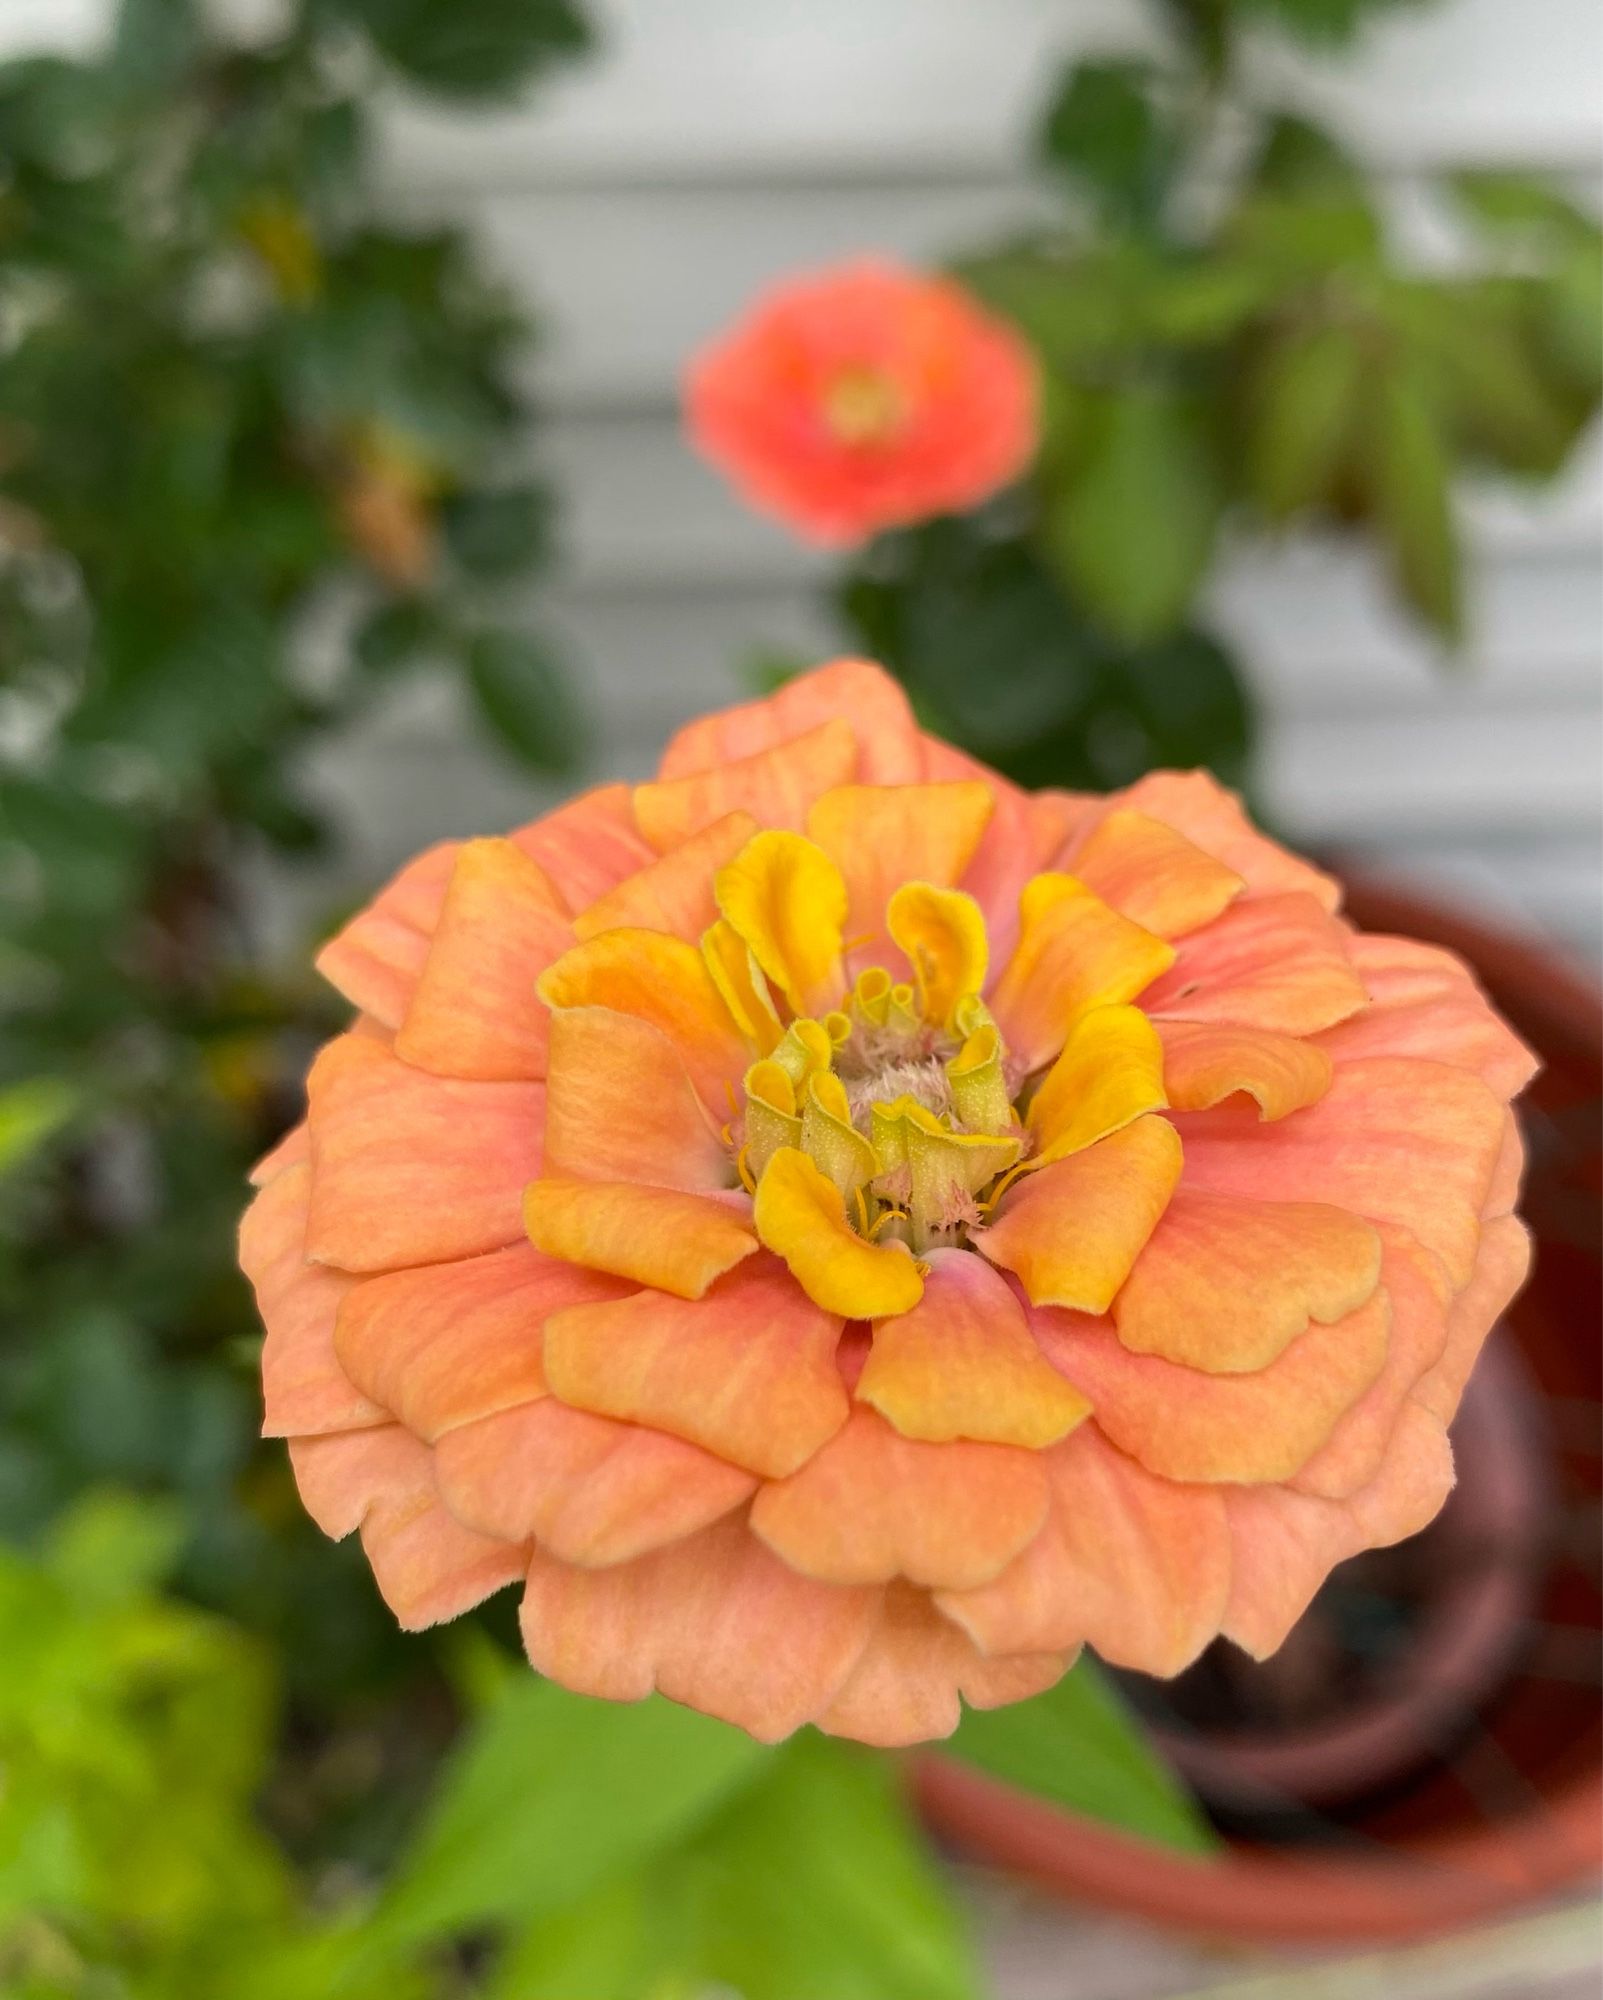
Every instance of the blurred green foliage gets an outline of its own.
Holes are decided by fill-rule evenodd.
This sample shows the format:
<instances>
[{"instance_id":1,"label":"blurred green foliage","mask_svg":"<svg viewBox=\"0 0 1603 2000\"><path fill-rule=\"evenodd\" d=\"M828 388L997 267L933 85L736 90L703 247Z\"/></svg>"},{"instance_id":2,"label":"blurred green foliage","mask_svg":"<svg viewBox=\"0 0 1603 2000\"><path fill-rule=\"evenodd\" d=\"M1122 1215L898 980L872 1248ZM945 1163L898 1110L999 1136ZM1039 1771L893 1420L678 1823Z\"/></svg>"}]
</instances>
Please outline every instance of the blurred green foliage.
<instances>
[{"instance_id":1,"label":"blurred green foliage","mask_svg":"<svg viewBox=\"0 0 1603 2000\"><path fill-rule=\"evenodd\" d=\"M1029 338L1042 366L1045 441L1030 481L977 515L880 538L841 583L837 607L863 649L895 666L932 722L1025 782L1107 788L1158 764L1207 764L1229 781L1248 775L1253 709L1242 670L1208 622L1208 587L1228 538L1316 525L1363 537L1378 551L1400 600L1450 654L1465 635L1464 556L1452 489L1476 470L1539 481L1558 471L1603 391L1603 245L1596 220L1546 183L1510 173L1462 173L1423 189L1442 253L1425 262L1402 240L1393 197L1332 136L1246 82L1243 62L1255 35L1340 46L1377 15L1418 0L1161 0L1159 54L1074 60L1048 96L1036 138L1036 164L1058 201L1058 218L1013 242L962 259L958 273Z\"/></svg>"}]
</instances>

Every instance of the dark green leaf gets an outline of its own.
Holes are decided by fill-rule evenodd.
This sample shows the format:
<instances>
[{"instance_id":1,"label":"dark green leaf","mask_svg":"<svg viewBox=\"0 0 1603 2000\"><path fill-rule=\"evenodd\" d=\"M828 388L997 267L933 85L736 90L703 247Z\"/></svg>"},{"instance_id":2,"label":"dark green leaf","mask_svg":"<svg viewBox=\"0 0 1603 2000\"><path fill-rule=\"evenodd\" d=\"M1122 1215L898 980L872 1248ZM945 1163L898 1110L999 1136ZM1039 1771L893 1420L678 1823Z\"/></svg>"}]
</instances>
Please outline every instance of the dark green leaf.
<instances>
[{"instance_id":1,"label":"dark green leaf","mask_svg":"<svg viewBox=\"0 0 1603 2000\"><path fill-rule=\"evenodd\" d=\"M1071 1811L1163 1845L1199 1853L1212 1849L1216 1841L1189 1795L1148 1746L1134 1717L1095 1666L1085 1657L1048 1693L991 1711L968 1710L944 1750L996 1778Z\"/></svg>"},{"instance_id":2,"label":"dark green leaf","mask_svg":"<svg viewBox=\"0 0 1603 2000\"><path fill-rule=\"evenodd\" d=\"M1360 333L1340 322L1296 328L1269 348L1247 389L1250 412L1245 474L1252 497L1271 520L1280 521L1327 498L1352 445L1364 395L1365 355Z\"/></svg>"},{"instance_id":3,"label":"dark green leaf","mask_svg":"<svg viewBox=\"0 0 1603 2000\"><path fill-rule=\"evenodd\" d=\"M1136 61L1082 61L1071 65L1049 107L1042 128L1039 148L1047 161L1088 192L1110 222L1141 223L1156 220L1177 154L1176 134L1156 101L1158 75L1151 65Z\"/></svg>"},{"instance_id":4,"label":"dark green leaf","mask_svg":"<svg viewBox=\"0 0 1603 2000\"><path fill-rule=\"evenodd\" d=\"M444 96L471 99L508 99L518 94L537 73L555 60L572 57L587 48L590 36L582 15L565 0L424 0L339 0L339 4L361 24L383 56L414 85Z\"/></svg>"},{"instance_id":5,"label":"dark green leaf","mask_svg":"<svg viewBox=\"0 0 1603 2000\"><path fill-rule=\"evenodd\" d=\"M1143 385L1106 395L1093 406L1089 431L1076 467L1051 496L1044 531L1046 549L1089 614L1113 637L1136 644L1162 635L1180 624L1210 558L1222 506L1221 481L1199 405L1175 391Z\"/></svg>"},{"instance_id":6,"label":"dark green leaf","mask_svg":"<svg viewBox=\"0 0 1603 2000\"><path fill-rule=\"evenodd\" d=\"M1402 367L1392 367L1372 383L1366 471L1375 522L1387 544L1397 585L1403 596L1450 646L1463 636L1461 551L1453 517L1450 488L1451 466L1436 407L1424 381Z\"/></svg>"},{"instance_id":7,"label":"dark green leaf","mask_svg":"<svg viewBox=\"0 0 1603 2000\"><path fill-rule=\"evenodd\" d=\"M515 577L537 565L549 551L553 513L551 496L544 488L530 486L488 491L471 491L452 496L441 510L441 524L450 553L470 576L496 581Z\"/></svg>"},{"instance_id":8,"label":"dark green leaf","mask_svg":"<svg viewBox=\"0 0 1603 2000\"><path fill-rule=\"evenodd\" d=\"M503 631L482 633L471 642L467 656L468 680L482 716L500 741L522 762L544 771L565 772L574 768L583 751L583 729L575 703L559 666L541 643L527 634Z\"/></svg>"}]
</instances>

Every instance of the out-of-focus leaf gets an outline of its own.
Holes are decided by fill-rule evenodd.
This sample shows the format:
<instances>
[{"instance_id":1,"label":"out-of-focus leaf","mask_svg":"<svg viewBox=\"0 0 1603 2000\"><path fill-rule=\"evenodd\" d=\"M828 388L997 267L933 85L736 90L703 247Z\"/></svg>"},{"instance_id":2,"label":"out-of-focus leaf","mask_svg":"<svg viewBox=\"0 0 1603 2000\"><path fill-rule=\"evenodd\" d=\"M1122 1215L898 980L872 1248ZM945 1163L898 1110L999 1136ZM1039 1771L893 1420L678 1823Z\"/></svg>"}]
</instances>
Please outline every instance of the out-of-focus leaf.
<instances>
[{"instance_id":1,"label":"out-of-focus leaf","mask_svg":"<svg viewBox=\"0 0 1603 2000\"><path fill-rule=\"evenodd\" d=\"M441 524L450 553L469 575L493 581L513 576L541 561L549 553L553 510L551 495L541 487L526 486L461 493L447 501L441 511Z\"/></svg>"},{"instance_id":2,"label":"out-of-focus leaf","mask_svg":"<svg viewBox=\"0 0 1603 2000\"><path fill-rule=\"evenodd\" d=\"M1258 17L1272 22L1290 35L1313 45L1340 47L1350 43L1369 18L1421 4L1421 0L1233 0L1244 18Z\"/></svg>"},{"instance_id":3,"label":"out-of-focus leaf","mask_svg":"<svg viewBox=\"0 0 1603 2000\"><path fill-rule=\"evenodd\" d=\"M1087 190L1109 221L1140 224L1155 221L1177 152L1175 131L1156 101L1158 74L1152 65L1137 61L1092 60L1071 64L1047 109L1038 145L1045 160Z\"/></svg>"},{"instance_id":4,"label":"out-of-focus leaf","mask_svg":"<svg viewBox=\"0 0 1603 2000\"><path fill-rule=\"evenodd\" d=\"M773 1755L766 1774L675 1856L599 1886L588 1898L528 1929L499 1967L490 2000L638 2000L644 1995L687 2000L706 1991L733 1992L752 2000L978 2000L977 1974L964 1937L885 1760L825 1739L805 1735Z\"/></svg>"},{"instance_id":5,"label":"out-of-focus leaf","mask_svg":"<svg viewBox=\"0 0 1603 2000\"><path fill-rule=\"evenodd\" d=\"M357 20L386 59L410 81L440 95L471 100L509 99L522 90L535 75L554 61L580 54L590 43L584 18L565 0L431 0L337 0L342 9Z\"/></svg>"},{"instance_id":6,"label":"out-of-focus leaf","mask_svg":"<svg viewBox=\"0 0 1603 2000\"><path fill-rule=\"evenodd\" d=\"M57 1077L31 1077L0 1089L0 1176L26 1163L69 1123L82 1104L82 1091L68 1079Z\"/></svg>"},{"instance_id":7,"label":"out-of-focus leaf","mask_svg":"<svg viewBox=\"0 0 1603 2000\"><path fill-rule=\"evenodd\" d=\"M1363 398L1364 354L1353 328L1340 322L1298 329L1270 347L1249 387L1250 419L1246 459L1247 484L1253 498L1271 520L1282 520L1326 497L1350 447Z\"/></svg>"},{"instance_id":8,"label":"out-of-focus leaf","mask_svg":"<svg viewBox=\"0 0 1603 2000\"><path fill-rule=\"evenodd\" d=\"M1140 385L1108 395L1093 408L1090 432L1073 474L1051 495L1044 530L1046 549L1087 611L1115 638L1137 644L1160 636L1180 624L1211 554L1223 501L1218 466L1197 404L1181 393L1155 386Z\"/></svg>"},{"instance_id":9,"label":"out-of-focus leaf","mask_svg":"<svg viewBox=\"0 0 1603 2000\"><path fill-rule=\"evenodd\" d=\"M1141 769L1203 763L1226 783L1241 784L1247 775L1254 734L1253 715L1244 678L1227 652L1212 637L1190 628L1147 647L1132 650L1120 660L1117 671L1107 675L1104 714L1116 697L1142 739ZM1113 782L1111 772L1101 782Z\"/></svg>"},{"instance_id":10,"label":"out-of-focus leaf","mask_svg":"<svg viewBox=\"0 0 1603 2000\"><path fill-rule=\"evenodd\" d=\"M1375 521L1385 540L1400 593L1450 646L1461 638L1463 626L1461 554L1452 511L1450 488L1451 467L1437 410L1425 381L1401 366L1393 366L1370 385L1370 423L1365 468Z\"/></svg>"},{"instance_id":11,"label":"out-of-focus leaf","mask_svg":"<svg viewBox=\"0 0 1603 2000\"><path fill-rule=\"evenodd\" d=\"M1003 1781L1068 1810L1169 1847L1202 1854L1217 1844L1189 1793L1151 1749L1131 1711L1090 1661L1083 1657L1054 1688L1027 1701L992 1710L968 1710L943 1750Z\"/></svg>"},{"instance_id":12,"label":"out-of-focus leaf","mask_svg":"<svg viewBox=\"0 0 1603 2000\"><path fill-rule=\"evenodd\" d=\"M375 1922L382 1937L400 1940L440 1935L496 1917L529 1918L564 1906L598 1882L679 1840L736 1789L756 1777L766 1752L743 1733L658 1697L626 1706L571 1695L553 1683L521 1675L481 1717L449 1766L428 1821L390 1884Z\"/></svg>"},{"instance_id":13,"label":"out-of-focus leaf","mask_svg":"<svg viewBox=\"0 0 1603 2000\"><path fill-rule=\"evenodd\" d=\"M86 1493L54 1528L47 1542L46 1560L53 1576L84 1606L103 1609L122 1604L165 1581L172 1570L186 1530L182 1512L173 1502L137 1501L112 1490Z\"/></svg>"},{"instance_id":14,"label":"out-of-focus leaf","mask_svg":"<svg viewBox=\"0 0 1603 2000\"><path fill-rule=\"evenodd\" d=\"M1478 222L1493 231L1550 237L1569 242L1596 241L1599 223L1548 181L1537 176L1494 170L1465 170L1452 175L1449 184L1455 196Z\"/></svg>"},{"instance_id":15,"label":"out-of-focus leaf","mask_svg":"<svg viewBox=\"0 0 1603 2000\"><path fill-rule=\"evenodd\" d=\"M557 663L541 643L526 633L495 631L480 634L470 642L467 658L469 683L483 717L502 744L522 762L542 771L563 772L573 769L584 752L584 727L570 690Z\"/></svg>"},{"instance_id":16,"label":"out-of-focus leaf","mask_svg":"<svg viewBox=\"0 0 1603 2000\"><path fill-rule=\"evenodd\" d=\"M113 68L126 81L144 88L170 86L181 71L194 61L202 45L202 27L195 0L119 0L113 46Z\"/></svg>"}]
</instances>

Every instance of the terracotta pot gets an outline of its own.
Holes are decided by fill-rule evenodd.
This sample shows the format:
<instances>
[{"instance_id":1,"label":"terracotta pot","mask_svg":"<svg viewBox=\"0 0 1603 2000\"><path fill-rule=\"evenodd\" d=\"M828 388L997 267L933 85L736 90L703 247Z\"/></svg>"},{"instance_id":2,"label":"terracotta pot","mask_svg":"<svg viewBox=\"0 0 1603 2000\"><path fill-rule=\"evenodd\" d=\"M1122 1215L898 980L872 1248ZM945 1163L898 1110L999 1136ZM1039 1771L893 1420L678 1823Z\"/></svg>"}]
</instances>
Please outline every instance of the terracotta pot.
<instances>
[{"instance_id":1,"label":"terracotta pot","mask_svg":"<svg viewBox=\"0 0 1603 2000\"><path fill-rule=\"evenodd\" d=\"M1078 1899L1194 1933L1263 1941L1396 1940L1451 1928L1595 1881L1603 1867L1603 1741L1598 1694L1603 1622L1598 1553L1603 1231L1600 1227L1603 1005L1594 986L1555 954L1410 893L1355 877L1347 906L1363 928L1419 936L1459 952L1545 1064L1521 1111L1531 1155L1524 1209L1538 1240L1534 1276L1493 1337L1453 1431L1460 1483L1438 1523L1412 1544L1341 1565L1277 1660L1256 1667L1222 1644L1171 1686L1126 1678L1129 1691L1228 1839L1218 1858L1182 1857L1069 1815L937 1754L919 1760L915 1785L928 1822L955 1843ZM1387 1614L1388 1650L1361 1621L1378 1604Z\"/></svg>"}]
</instances>

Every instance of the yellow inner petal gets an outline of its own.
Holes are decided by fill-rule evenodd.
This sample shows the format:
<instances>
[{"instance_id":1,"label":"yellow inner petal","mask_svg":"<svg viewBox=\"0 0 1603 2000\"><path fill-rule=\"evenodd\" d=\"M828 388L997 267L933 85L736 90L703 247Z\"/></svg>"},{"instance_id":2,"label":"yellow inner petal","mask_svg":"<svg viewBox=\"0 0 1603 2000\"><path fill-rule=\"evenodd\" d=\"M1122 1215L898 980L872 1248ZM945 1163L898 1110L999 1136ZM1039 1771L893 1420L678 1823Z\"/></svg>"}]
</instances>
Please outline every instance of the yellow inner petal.
<instances>
[{"instance_id":1,"label":"yellow inner petal","mask_svg":"<svg viewBox=\"0 0 1603 2000\"><path fill-rule=\"evenodd\" d=\"M1075 1021L1061 1052L1030 1100L1025 1124L1037 1143L1028 1166L1036 1169L1084 1148L1167 1104L1163 1078L1163 1047L1149 1018L1132 1005L1094 1007Z\"/></svg>"},{"instance_id":2,"label":"yellow inner petal","mask_svg":"<svg viewBox=\"0 0 1603 2000\"><path fill-rule=\"evenodd\" d=\"M988 940L983 913L972 897L963 892L912 881L897 890L886 907L887 929L914 969L921 1012L927 1022L944 1029L961 999L982 990L988 966Z\"/></svg>"},{"instance_id":3,"label":"yellow inner petal","mask_svg":"<svg viewBox=\"0 0 1603 2000\"><path fill-rule=\"evenodd\" d=\"M785 1262L807 1295L824 1310L855 1318L890 1316L908 1312L923 1294L922 1269L903 1246L871 1244L855 1233L847 1220L845 1202L837 1185L799 1148L781 1148L768 1163L754 1198L754 1220L759 1240Z\"/></svg>"},{"instance_id":4,"label":"yellow inner petal","mask_svg":"<svg viewBox=\"0 0 1603 2000\"><path fill-rule=\"evenodd\" d=\"M757 834L715 877L715 895L722 915L749 947L761 970L776 984L794 1014L812 1014L840 997L843 985L840 962L848 903L846 885L835 863L816 844L796 833L770 831Z\"/></svg>"}]
</instances>

